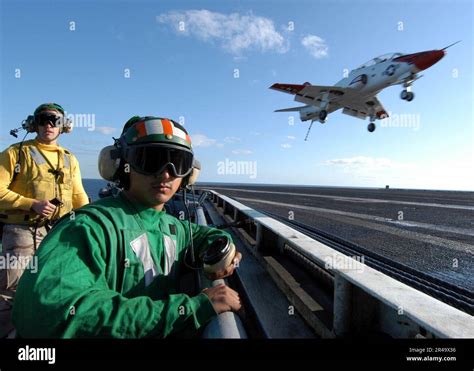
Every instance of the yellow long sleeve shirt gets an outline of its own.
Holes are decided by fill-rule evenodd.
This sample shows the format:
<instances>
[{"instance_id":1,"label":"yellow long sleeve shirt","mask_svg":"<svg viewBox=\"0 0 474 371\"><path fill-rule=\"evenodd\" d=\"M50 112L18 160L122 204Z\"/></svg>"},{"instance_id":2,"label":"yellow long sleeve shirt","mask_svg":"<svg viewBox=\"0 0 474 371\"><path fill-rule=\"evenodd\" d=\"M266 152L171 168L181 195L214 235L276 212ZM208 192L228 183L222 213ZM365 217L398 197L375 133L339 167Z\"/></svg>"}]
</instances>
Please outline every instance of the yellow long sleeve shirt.
<instances>
[{"instance_id":1,"label":"yellow long sleeve shirt","mask_svg":"<svg viewBox=\"0 0 474 371\"><path fill-rule=\"evenodd\" d=\"M78 208L88 203L88 197L83 187L82 182L79 165L76 157L59 145L50 145L42 144L35 139L24 142L22 152L20 164L20 170L14 179L14 175L19 153L19 143L12 145L4 151L0 153L0 210L21 210L30 211L30 210L35 199L44 200L43 196L36 191L38 187L36 185L32 186L36 176L35 167L28 150L25 150L26 147L39 149L39 153L56 168L61 164L60 162L66 152L68 155L71 176L67 178L67 187L72 187L72 200L68 200L74 209Z\"/></svg>"}]
</instances>

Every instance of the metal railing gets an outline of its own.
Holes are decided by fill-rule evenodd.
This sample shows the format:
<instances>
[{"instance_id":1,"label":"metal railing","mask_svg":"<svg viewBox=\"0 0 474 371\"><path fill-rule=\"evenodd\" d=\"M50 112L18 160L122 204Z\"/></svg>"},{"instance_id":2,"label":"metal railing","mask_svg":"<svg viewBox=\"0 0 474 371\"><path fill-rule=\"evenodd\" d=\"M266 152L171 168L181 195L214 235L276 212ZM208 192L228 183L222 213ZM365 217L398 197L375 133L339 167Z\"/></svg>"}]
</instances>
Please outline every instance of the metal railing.
<instances>
[{"instance_id":1,"label":"metal railing","mask_svg":"<svg viewBox=\"0 0 474 371\"><path fill-rule=\"evenodd\" d=\"M221 313L207 324L203 332L202 337L206 339L242 339L247 338L246 332L241 320L236 313L230 311ZM196 224L207 226L207 223L203 207L199 201L194 209ZM219 279L211 282L202 275L200 281L203 287L202 288L211 286L213 287L222 284L226 284L224 279Z\"/></svg>"},{"instance_id":2,"label":"metal railing","mask_svg":"<svg viewBox=\"0 0 474 371\"><path fill-rule=\"evenodd\" d=\"M321 336L343 336L355 329L359 331L379 331L396 338L430 337L447 338L474 338L474 317L413 288L366 265L294 229L289 226L228 197L211 190L213 203L230 221L252 220L250 234L254 234L255 240L255 250L272 249L282 252L286 249L290 249L303 256L328 274L320 276L325 278L333 276L333 287L332 326L326 331L321 331ZM327 262L344 262L345 264L331 264Z\"/></svg>"}]
</instances>

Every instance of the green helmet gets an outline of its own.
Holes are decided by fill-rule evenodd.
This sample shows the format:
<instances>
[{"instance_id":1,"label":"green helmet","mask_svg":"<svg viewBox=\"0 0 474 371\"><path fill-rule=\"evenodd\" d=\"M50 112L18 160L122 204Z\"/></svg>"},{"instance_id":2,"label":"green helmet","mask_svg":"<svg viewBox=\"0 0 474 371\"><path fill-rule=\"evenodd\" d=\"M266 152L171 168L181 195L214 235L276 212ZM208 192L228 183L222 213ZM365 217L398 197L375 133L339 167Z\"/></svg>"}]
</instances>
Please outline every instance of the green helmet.
<instances>
[{"instance_id":1,"label":"green helmet","mask_svg":"<svg viewBox=\"0 0 474 371\"><path fill-rule=\"evenodd\" d=\"M34 112L34 116L35 116L44 111L54 110L60 112L63 116L65 113L65 112L62 106L58 104L54 103L44 103L37 107L35 111Z\"/></svg>"},{"instance_id":2,"label":"green helmet","mask_svg":"<svg viewBox=\"0 0 474 371\"><path fill-rule=\"evenodd\" d=\"M141 117L135 116L128 120L123 129L122 134L121 141L125 142L127 146L144 144L149 143L158 143L181 146L191 151L192 149L191 140L186 130L179 124L173 120L151 116Z\"/></svg>"},{"instance_id":3,"label":"green helmet","mask_svg":"<svg viewBox=\"0 0 474 371\"><path fill-rule=\"evenodd\" d=\"M133 169L141 174L148 175L160 174L166 167L175 177L185 177L191 174L193 167L194 157L190 137L184 128L173 120L151 116L142 117L134 116L125 124L121 137L117 140L116 145L119 149L121 159L130 164Z\"/></svg>"}]
</instances>

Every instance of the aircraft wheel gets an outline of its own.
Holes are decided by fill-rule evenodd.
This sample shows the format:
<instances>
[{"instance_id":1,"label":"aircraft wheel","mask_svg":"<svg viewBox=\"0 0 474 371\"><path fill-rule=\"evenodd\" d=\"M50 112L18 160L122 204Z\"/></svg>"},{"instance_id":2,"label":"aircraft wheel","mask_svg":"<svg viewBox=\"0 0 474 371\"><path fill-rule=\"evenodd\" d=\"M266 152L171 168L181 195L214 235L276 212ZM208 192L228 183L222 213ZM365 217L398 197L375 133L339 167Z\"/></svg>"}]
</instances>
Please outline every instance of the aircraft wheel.
<instances>
[{"instance_id":1,"label":"aircraft wheel","mask_svg":"<svg viewBox=\"0 0 474 371\"><path fill-rule=\"evenodd\" d=\"M319 113L319 117L320 121L324 121L326 119L327 115L327 111L325 110L321 110Z\"/></svg>"},{"instance_id":2,"label":"aircraft wheel","mask_svg":"<svg viewBox=\"0 0 474 371\"><path fill-rule=\"evenodd\" d=\"M406 99L408 102L412 101L414 98L414 93L412 92L408 92L408 95Z\"/></svg>"},{"instance_id":3,"label":"aircraft wheel","mask_svg":"<svg viewBox=\"0 0 474 371\"><path fill-rule=\"evenodd\" d=\"M407 100L408 96L409 96L409 92L407 90L403 90L400 95L400 98L403 100Z\"/></svg>"},{"instance_id":4,"label":"aircraft wheel","mask_svg":"<svg viewBox=\"0 0 474 371\"><path fill-rule=\"evenodd\" d=\"M373 132L376 128L376 127L375 123L370 123L367 128L369 132Z\"/></svg>"}]
</instances>

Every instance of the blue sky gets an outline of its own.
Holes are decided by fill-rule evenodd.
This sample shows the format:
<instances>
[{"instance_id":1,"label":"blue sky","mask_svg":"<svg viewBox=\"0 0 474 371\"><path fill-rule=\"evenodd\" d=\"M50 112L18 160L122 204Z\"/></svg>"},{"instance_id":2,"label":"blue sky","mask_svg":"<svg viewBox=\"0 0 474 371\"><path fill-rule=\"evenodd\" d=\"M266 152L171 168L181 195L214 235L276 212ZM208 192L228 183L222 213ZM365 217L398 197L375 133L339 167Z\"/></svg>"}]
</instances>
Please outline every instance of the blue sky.
<instances>
[{"instance_id":1,"label":"blue sky","mask_svg":"<svg viewBox=\"0 0 474 371\"><path fill-rule=\"evenodd\" d=\"M112 143L112 136L118 136L125 121L133 115L158 115L182 121L193 139L195 152L203 165L200 181L267 183L375 187L386 186L409 188L474 190L473 49L473 6L471 1L200 1L54 1L1 1L0 149L18 140L7 134L41 103L51 101L62 104L69 113L86 120L69 135L62 135L59 142L78 156L83 178L98 178L97 155L101 148ZM372 58L390 52L408 53L441 48L461 39L440 62L424 72L424 77L414 84L415 99L409 103L399 98L401 86L389 87L378 96L393 118L371 134L365 128L369 123L335 112L324 126L315 122L308 141L303 141L309 124L302 123L295 114L293 126L288 113L273 113L275 109L296 106L291 96L267 89L275 82L329 85L341 80L344 69L352 69ZM400 127L400 120L410 120L408 126ZM243 174L232 174L234 168L243 170ZM319 41L305 46L303 40ZM185 29L179 29L181 19Z\"/></svg>"}]
</instances>

